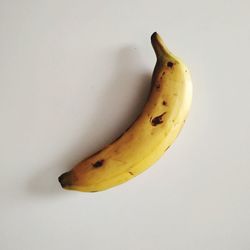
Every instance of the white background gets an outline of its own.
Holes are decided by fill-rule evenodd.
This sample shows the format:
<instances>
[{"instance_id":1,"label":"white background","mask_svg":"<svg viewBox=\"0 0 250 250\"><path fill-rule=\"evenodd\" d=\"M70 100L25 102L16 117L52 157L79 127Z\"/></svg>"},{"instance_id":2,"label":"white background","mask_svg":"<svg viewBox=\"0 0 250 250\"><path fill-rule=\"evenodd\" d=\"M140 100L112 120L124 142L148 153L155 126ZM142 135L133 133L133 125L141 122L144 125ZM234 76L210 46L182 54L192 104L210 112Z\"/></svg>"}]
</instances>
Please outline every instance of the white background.
<instances>
[{"instance_id":1,"label":"white background","mask_svg":"<svg viewBox=\"0 0 250 250\"><path fill-rule=\"evenodd\" d=\"M250 250L250 244L250 96L250 17L249 12L250 4L249 0L173 1L140 1L46 0L42 1L22 0L0 0L0 7L0 165L0 250L66 250L70 249L103 250ZM82 159L98 150L118 136L134 119L141 111L149 90L150 77L155 63L155 57L150 42L150 35L157 30L175 54L181 57L191 70L194 88L193 104L189 118L181 134L168 152L146 172L125 184L101 193L85 193L65 191L60 186L56 178Z\"/></svg>"}]
</instances>

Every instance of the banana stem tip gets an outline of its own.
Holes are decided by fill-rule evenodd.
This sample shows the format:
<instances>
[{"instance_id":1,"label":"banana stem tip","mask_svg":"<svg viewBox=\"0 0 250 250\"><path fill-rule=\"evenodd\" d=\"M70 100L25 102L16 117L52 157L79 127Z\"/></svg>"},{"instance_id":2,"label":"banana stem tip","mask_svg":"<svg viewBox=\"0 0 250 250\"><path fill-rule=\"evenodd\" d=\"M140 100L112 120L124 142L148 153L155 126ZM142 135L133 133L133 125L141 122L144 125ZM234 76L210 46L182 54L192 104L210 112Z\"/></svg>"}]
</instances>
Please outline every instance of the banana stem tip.
<instances>
[{"instance_id":1,"label":"banana stem tip","mask_svg":"<svg viewBox=\"0 0 250 250\"><path fill-rule=\"evenodd\" d=\"M151 36L151 42L157 57L157 59L165 57L170 55L170 51L169 51L160 35L156 32L154 32Z\"/></svg>"}]
</instances>

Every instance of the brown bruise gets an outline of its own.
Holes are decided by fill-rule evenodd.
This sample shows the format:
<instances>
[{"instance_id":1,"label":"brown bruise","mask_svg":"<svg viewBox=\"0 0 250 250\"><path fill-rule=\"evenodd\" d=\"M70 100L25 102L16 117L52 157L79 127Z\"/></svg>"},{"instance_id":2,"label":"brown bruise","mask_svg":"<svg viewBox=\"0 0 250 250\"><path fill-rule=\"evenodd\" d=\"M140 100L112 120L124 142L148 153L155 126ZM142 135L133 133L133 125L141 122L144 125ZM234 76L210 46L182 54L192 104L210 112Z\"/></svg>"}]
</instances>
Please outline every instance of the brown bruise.
<instances>
[{"instance_id":1,"label":"brown bruise","mask_svg":"<svg viewBox=\"0 0 250 250\"><path fill-rule=\"evenodd\" d=\"M135 174L133 172L129 171L128 173L133 176Z\"/></svg>"},{"instance_id":2,"label":"brown bruise","mask_svg":"<svg viewBox=\"0 0 250 250\"><path fill-rule=\"evenodd\" d=\"M94 168L98 168L102 166L103 166L104 162L104 159L100 159L102 160L99 160L92 164L92 165Z\"/></svg>"},{"instance_id":3,"label":"brown bruise","mask_svg":"<svg viewBox=\"0 0 250 250\"><path fill-rule=\"evenodd\" d=\"M157 83L156 85L156 89L160 89L160 83Z\"/></svg>"},{"instance_id":4,"label":"brown bruise","mask_svg":"<svg viewBox=\"0 0 250 250\"><path fill-rule=\"evenodd\" d=\"M160 80L162 80L166 72L164 70L161 75Z\"/></svg>"},{"instance_id":5,"label":"brown bruise","mask_svg":"<svg viewBox=\"0 0 250 250\"><path fill-rule=\"evenodd\" d=\"M168 62L167 65L167 67L172 68L174 64L172 63L174 62Z\"/></svg>"},{"instance_id":6,"label":"brown bruise","mask_svg":"<svg viewBox=\"0 0 250 250\"><path fill-rule=\"evenodd\" d=\"M151 120L151 122L152 126L156 126L162 123L163 123L163 116L167 113L165 112L160 115L155 117Z\"/></svg>"},{"instance_id":7,"label":"brown bruise","mask_svg":"<svg viewBox=\"0 0 250 250\"><path fill-rule=\"evenodd\" d=\"M162 103L162 105L167 106L167 102L164 100Z\"/></svg>"},{"instance_id":8,"label":"brown bruise","mask_svg":"<svg viewBox=\"0 0 250 250\"><path fill-rule=\"evenodd\" d=\"M165 73L167 72L163 71L160 77L160 80L162 80L164 75L165 75ZM158 82L156 85L157 90L158 89L160 88L160 84Z\"/></svg>"}]
</instances>

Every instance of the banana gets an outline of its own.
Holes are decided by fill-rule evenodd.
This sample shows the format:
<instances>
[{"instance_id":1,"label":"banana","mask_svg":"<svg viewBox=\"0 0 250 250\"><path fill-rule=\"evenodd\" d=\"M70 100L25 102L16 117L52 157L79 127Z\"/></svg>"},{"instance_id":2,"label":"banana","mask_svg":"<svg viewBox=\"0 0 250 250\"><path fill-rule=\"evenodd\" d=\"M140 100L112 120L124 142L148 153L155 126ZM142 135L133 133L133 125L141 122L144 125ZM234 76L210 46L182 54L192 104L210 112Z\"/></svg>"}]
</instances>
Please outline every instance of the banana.
<instances>
[{"instance_id":1,"label":"banana","mask_svg":"<svg viewBox=\"0 0 250 250\"><path fill-rule=\"evenodd\" d=\"M168 50L160 36L156 32L151 35L151 42L155 52L157 60L152 77L152 84L150 96L141 114L128 130L112 143L103 148L102 150L92 155L78 164L70 171L63 174L58 178L61 185L64 189L75 190L85 192L95 192L105 190L125 182L143 172L161 157L167 149L171 146L184 124L191 105L192 95L192 85L189 71L182 61L175 56Z\"/></svg>"}]
</instances>

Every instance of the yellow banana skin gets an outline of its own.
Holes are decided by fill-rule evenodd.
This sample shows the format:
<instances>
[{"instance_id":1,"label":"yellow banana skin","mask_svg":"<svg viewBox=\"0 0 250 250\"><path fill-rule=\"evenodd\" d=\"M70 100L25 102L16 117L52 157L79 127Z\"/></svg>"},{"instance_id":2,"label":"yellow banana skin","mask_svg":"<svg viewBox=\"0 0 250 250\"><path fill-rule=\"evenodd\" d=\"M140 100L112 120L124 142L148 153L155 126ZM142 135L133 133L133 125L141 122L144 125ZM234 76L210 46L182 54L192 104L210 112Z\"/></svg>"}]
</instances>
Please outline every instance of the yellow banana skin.
<instances>
[{"instance_id":1,"label":"yellow banana skin","mask_svg":"<svg viewBox=\"0 0 250 250\"><path fill-rule=\"evenodd\" d=\"M176 138L185 122L187 116L191 105L192 95L192 85L189 71L185 65L175 56L168 50L160 36L155 32L151 37L151 42L157 57L157 61L152 78L152 86L149 98L141 114L128 130L119 138L105 148L77 164L72 170L63 174L58 178L63 188L85 192L95 192L105 190L113 187L125 182L143 172L161 157L164 153L172 144Z\"/></svg>"}]
</instances>

